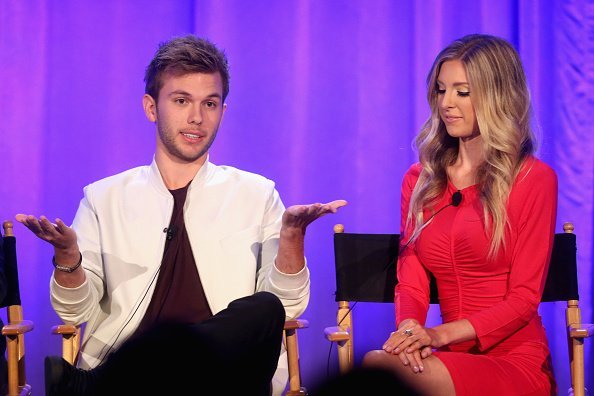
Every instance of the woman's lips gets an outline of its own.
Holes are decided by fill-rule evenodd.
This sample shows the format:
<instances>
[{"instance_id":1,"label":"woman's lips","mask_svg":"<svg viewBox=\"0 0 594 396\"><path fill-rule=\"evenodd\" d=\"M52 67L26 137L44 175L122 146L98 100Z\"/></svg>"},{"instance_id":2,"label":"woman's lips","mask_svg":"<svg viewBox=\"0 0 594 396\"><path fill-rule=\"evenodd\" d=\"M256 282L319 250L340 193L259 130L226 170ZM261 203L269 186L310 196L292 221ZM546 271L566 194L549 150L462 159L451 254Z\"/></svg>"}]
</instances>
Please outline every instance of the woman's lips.
<instances>
[{"instance_id":1,"label":"woman's lips","mask_svg":"<svg viewBox=\"0 0 594 396\"><path fill-rule=\"evenodd\" d=\"M444 122L449 123L453 123L457 121L462 119L462 117L450 116L444 116L443 118Z\"/></svg>"}]
</instances>

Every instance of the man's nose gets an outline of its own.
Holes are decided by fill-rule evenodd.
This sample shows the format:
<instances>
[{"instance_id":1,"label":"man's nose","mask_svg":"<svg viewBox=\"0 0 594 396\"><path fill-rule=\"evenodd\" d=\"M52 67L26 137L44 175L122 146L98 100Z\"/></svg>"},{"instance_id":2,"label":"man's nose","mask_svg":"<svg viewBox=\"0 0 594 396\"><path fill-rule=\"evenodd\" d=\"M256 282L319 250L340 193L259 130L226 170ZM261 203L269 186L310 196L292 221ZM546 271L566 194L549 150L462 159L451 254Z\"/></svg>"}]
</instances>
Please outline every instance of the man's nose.
<instances>
[{"instance_id":1,"label":"man's nose","mask_svg":"<svg viewBox=\"0 0 594 396\"><path fill-rule=\"evenodd\" d=\"M202 124L203 118L201 109L199 105L193 105L191 109L188 119L188 123L198 125Z\"/></svg>"}]
</instances>

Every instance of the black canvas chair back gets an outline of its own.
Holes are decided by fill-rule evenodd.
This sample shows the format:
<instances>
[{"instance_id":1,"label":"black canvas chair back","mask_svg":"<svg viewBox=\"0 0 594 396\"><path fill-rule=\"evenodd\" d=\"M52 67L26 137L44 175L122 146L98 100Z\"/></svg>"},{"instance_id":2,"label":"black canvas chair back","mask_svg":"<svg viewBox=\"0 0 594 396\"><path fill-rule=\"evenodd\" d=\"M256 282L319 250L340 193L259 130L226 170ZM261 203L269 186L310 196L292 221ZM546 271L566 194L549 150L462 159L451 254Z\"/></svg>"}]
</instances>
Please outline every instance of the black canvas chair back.
<instances>
[{"instance_id":1,"label":"black canvas chair back","mask_svg":"<svg viewBox=\"0 0 594 396\"><path fill-rule=\"evenodd\" d=\"M577 268L577 255L576 236L574 233L566 232L555 234L554 244L548 273L545 287L541 301L544 302L549 302L575 300L579 300Z\"/></svg>"},{"instance_id":2,"label":"black canvas chair back","mask_svg":"<svg viewBox=\"0 0 594 396\"><path fill-rule=\"evenodd\" d=\"M585 396L585 380L584 341L594 335L594 325L581 323L581 312L579 305L578 272L576 235L573 233L574 227L572 223L564 223L564 233L556 234L544 291L541 302L551 302L566 301L566 331L568 343L568 352L572 386L568 393L577 396Z\"/></svg>"},{"instance_id":3,"label":"black canvas chair back","mask_svg":"<svg viewBox=\"0 0 594 396\"><path fill-rule=\"evenodd\" d=\"M400 238L399 234L366 234L335 232L334 237L335 267L336 271L336 301L387 303L394 303L394 288L397 283L396 270ZM438 303L437 289L435 279L431 277L431 303Z\"/></svg>"},{"instance_id":4,"label":"black canvas chair back","mask_svg":"<svg viewBox=\"0 0 594 396\"><path fill-rule=\"evenodd\" d=\"M390 302L394 302L394 287L396 283L396 262L398 255L399 234L366 234L334 233L334 249L336 268L336 301Z\"/></svg>"},{"instance_id":5,"label":"black canvas chair back","mask_svg":"<svg viewBox=\"0 0 594 396\"><path fill-rule=\"evenodd\" d=\"M8 309L6 315L8 322L2 328L2 334L5 339L7 347L7 362L8 382L7 387L9 396L22 395L31 395L31 386L26 383L25 366L25 343L24 334L33 329L33 323L30 321L23 320L18 271L16 247L16 240L13 231L13 223L9 221L3 222L2 252L3 260L0 259L4 276L6 282L5 289L6 293L2 297L0 303L0 307Z\"/></svg>"},{"instance_id":6,"label":"black canvas chair back","mask_svg":"<svg viewBox=\"0 0 594 396\"><path fill-rule=\"evenodd\" d=\"M336 279L336 294L335 299L338 303L337 326L325 328L326 338L332 342L337 342L340 372L344 373L354 368L353 325L352 308L351 303L358 302L394 303L394 288L397 283L396 270L399 245L399 234L377 234L345 233L343 225L339 224L334 227L334 244ZM583 341L594 334L594 325L582 324L579 305L576 236L573 232L573 223L564 223L564 233L559 233L554 236L554 244L545 287L541 302L567 301L566 321L572 379L573 396L584 396L584 362ZM430 304L438 303L438 295L435 281L432 277L430 285Z\"/></svg>"},{"instance_id":7,"label":"black canvas chair back","mask_svg":"<svg viewBox=\"0 0 594 396\"><path fill-rule=\"evenodd\" d=\"M0 264L4 273L6 289L2 299L0 302L0 307L3 308L15 305L20 306L21 304L18 271L16 251L16 241L11 227L5 227L4 229L5 233L2 239L3 261L0 260Z\"/></svg>"}]
</instances>

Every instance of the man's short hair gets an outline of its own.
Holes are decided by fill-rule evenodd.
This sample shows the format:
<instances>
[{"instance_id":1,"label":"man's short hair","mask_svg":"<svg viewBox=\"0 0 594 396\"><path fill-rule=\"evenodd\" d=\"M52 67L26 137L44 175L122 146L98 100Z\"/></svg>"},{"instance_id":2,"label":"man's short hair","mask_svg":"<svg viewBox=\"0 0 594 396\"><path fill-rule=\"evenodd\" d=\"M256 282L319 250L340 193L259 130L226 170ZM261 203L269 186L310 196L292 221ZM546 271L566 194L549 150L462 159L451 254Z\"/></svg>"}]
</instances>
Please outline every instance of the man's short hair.
<instances>
[{"instance_id":1,"label":"man's short hair","mask_svg":"<svg viewBox=\"0 0 594 396\"><path fill-rule=\"evenodd\" d=\"M163 85L163 75L166 73L172 73L176 75L183 75L189 73L205 73L209 74L218 72L221 77L223 85L223 91L222 100L225 100L229 91L229 71L228 62L225 53L208 40L191 35L187 35L182 37L176 37L164 42L160 43L155 55L148 66L146 70L144 79L145 83L145 93L153 97L155 101L158 101L159 92Z\"/></svg>"}]
</instances>

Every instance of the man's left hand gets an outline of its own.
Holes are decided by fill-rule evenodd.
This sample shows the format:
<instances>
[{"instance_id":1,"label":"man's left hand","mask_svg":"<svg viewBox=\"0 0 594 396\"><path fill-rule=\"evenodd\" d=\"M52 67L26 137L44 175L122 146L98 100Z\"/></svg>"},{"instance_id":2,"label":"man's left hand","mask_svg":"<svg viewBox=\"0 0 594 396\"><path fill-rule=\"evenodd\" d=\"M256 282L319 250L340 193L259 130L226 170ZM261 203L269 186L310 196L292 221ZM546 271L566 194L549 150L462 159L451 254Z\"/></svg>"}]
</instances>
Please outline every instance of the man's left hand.
<instances>
[{"instance_id":1,"label":"man's left hand","mask_svg":"<svg viewBox=\"0 0 594 396\"><path fill-rule=\"evenodd\" d=\"M336 213L339 208L346 205L348 201L342 200L336 200L325 204L317 203L306 205L294 205L287 208L283 214L282 223L282 227L286 229L298 229L305 233L305 230L308 225L323 215L330 213Z\"/></svg>"}]
</instances>

